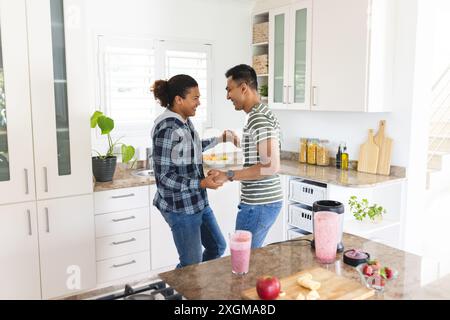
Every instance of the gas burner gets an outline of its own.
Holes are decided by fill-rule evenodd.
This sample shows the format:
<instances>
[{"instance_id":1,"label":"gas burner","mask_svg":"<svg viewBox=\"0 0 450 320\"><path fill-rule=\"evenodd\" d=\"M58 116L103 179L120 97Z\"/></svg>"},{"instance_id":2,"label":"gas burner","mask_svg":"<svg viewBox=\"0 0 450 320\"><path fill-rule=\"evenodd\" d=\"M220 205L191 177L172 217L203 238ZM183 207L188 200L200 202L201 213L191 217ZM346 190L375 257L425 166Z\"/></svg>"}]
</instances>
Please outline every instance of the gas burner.
<instances>
[{"instance_id":1,"label":"gas burner","mask_svg":"<svg viewBox=\"0 0 450 320\"><path fill-rule=\"evenodd\" d=\"M183 296L175 291L174 289L169 287L165 282L161 281L139 286L134 288L127 284L124 289L115 293L100 297L96 298L96 300L182 300Z\"/></svg>"}]
</instances>

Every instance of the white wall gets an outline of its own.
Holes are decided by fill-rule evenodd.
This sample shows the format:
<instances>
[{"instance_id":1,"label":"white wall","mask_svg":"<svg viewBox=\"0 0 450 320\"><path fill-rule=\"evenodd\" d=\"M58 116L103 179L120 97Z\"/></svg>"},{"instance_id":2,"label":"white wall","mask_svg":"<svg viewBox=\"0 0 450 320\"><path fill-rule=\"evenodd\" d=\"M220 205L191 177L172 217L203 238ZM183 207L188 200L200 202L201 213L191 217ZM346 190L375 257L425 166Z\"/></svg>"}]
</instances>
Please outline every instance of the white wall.
<instances>
[{"instance_id":1,"label":"white wall","mask_svg":"<svg viewBox=\"0 0 450 320\"><path fill-rule=\"evenodd\" d=\"M226 80L224 75L227 70L237 64L244 63L250 63L251 51L251 10L253 5L251 1L190 0L87 0L86 5L87 22L90 40L91 72L89 79L92 89L91 98L93 108L98 105L94 89L96 86L95 35L99 33L107 35L151 36L175 40L182 40L205 41L212 44L213 74L212 103L212 126L220 129L241 127L244 117L244 113L237 113L230 102L226 101ZM93 146L102 148L102 143L105 137L100 137L100 141L93 135Z\"/></svg>"}]
</instances>

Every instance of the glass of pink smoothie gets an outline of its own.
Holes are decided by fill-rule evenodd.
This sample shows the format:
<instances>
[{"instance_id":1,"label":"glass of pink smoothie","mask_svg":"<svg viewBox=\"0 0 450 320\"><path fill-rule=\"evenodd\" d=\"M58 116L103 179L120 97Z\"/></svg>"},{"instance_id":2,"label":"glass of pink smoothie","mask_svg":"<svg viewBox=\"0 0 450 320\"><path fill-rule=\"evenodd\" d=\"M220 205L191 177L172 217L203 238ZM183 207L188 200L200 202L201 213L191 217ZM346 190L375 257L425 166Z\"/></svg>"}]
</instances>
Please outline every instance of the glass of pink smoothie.
<instances>
[{"instance_id":1,"label":"glass of pink smoothie","mask_svg":"<svg viewBox=\"0 0 450 320\"><path fill-rule=\"evenodd\" d=\"M333 212L325 211L321 211L314 214L314 230L315 252L317 260L321 263L333 263L336 259L337 245L338 241L339 219L339 215Z\"/></svg>"},{"instance_id":2,"label":"glass of pink smoothie","mask_svg":"<svg viewBox=\"0 0 450 320\"><path fill-rule=\"evenodd\" d=\"M252 233L248 231L236 230L235 232L230 234L230 243L231 259L232 271L234 274L243 275L249 272L249 266L251 247L252 237Z\"/></svg>"}]
</instances>

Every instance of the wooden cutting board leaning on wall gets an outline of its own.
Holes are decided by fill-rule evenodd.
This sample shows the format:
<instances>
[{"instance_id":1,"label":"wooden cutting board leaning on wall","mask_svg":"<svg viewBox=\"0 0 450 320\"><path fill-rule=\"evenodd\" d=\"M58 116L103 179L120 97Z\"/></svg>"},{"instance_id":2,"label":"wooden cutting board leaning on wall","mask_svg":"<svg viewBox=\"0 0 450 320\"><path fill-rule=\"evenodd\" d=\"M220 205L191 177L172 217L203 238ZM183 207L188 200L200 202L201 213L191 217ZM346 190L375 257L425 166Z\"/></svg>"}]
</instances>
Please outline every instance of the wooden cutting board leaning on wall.
<instances>
[{"instance_id":1,"label":"wooden cutting board leaning on wall","mask_svg":"<svg viewBox=\"0 0 450 320\"><path fill-rule=\"evenodd\" d=\"M379 126L379 132L375 135L374 140L376 144L379 148L379 153L377 169L377 174L390 175L391 160L393 140L385 135L386 120L381 120Z\"/></svg>"},{"instance_id":2,"label":"wooden cutting board leaning on wall","mask_svg":"<svg viewBox=\"0 0 450 320\"><path fill-rule=\"evenodd\" d=\"M368 140L360 146L360 150L357 170L361 172L365 172L369 173L376 174L377 172L379 153L379 148L374 141L373 130L369 128Z\"/></svg>"}]
</instances>

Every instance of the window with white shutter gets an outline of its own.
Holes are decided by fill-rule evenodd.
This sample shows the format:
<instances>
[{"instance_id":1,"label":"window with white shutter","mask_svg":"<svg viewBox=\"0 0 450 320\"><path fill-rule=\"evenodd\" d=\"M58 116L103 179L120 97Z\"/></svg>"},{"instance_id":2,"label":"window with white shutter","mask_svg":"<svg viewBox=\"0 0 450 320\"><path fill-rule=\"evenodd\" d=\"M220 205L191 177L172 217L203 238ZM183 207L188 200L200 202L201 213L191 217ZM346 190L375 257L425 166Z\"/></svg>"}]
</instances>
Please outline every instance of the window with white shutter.
<instances>
[{"instance_id":1,"label":"window with white shutter","mask_svg":"<svg viewBox=\"0 0 450 320\"><path fill-rule=\"evenodd\" d=\"M197 108L196 116L191 119L199 132L202 131L204 126L210 126L208 111L211 109L208 107L211 102L211 45L207 44L199 45L187 44L163 41L160 48L163 50L165 75L167 79L178 74L186 74L192 76L198 82L201 97L200 98L201 105Z\"/></svg>"},{"instance_id":2,"label":"window with white shutter","mask_svg":"<svg viewBox=\"0 0 450 320\"><path fill-rule=\"evenodd\" d=\"M168 79L177 74L188 74L198 81L201 98L201 104L197 109L196 116L191 119L201 135L205 126L210 126L209 106L211 102L211 45L206 44L202 45L149 39L105 36L98 36L98 50L99 94L100 110L115 120L115 128L112 134L113 138L124 137L123 141L143 150L151 144L150 133L155 119L164 109L158 104L150 90L151 86L156 79Z\"/></svg>"}]
</instances>

